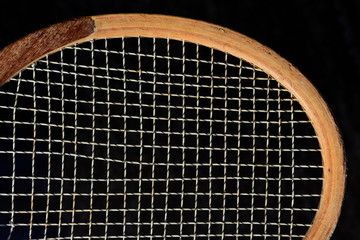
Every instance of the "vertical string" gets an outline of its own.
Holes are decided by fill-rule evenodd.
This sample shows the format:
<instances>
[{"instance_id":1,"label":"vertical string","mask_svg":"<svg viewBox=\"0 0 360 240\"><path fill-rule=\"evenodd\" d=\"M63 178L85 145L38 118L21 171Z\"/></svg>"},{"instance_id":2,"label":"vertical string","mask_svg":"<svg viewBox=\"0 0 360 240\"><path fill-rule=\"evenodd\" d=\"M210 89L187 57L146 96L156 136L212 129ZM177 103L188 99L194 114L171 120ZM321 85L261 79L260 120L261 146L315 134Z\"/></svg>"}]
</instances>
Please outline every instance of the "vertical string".
<instances>
[{"instance_id":1,"label":"vertical string","mask_svg":"<svg viewBox=\"0 0 360 240\"><path fill-rule=\"evenodd\" d=\"M242 107L241 100L242 94L241 96L242 90L242 78L241 80L242 72L242 59L240 59L239 62L239 70L238 74L239 80L238 89L239 87L238 96L238 124L237 145L238 148L237 153L237 173L236 175L237 179L236 184L237 182L236 206L238 206L237 210L236 211L236 235L239 236L240 234L240 225L241 217L239 208L240 206L240 197L241 199L240 192L241 185L240 182L241 178L240 174L241 160L240 151L241 153L240 147L241 149L241 126L242 120L241 115Z\"/></svg>"},{"instance_id":2,"label":"vertical string","mask_svg":"<svg viewBox=\"0 0 360 240\"><path fill-rule=\"evenodd\" d=\"M295 168L294 157L295 151L294 153L295 145L295 138L294 133L295 135L294 128L294 111L293 100L293 96L291 96L290 105L291 103L291 120L290 118L291 124L291 190L292 188L291 197L291 210L290 229L290 236L294 235L293 234L294 220L294 209L295 191L294 181L295 175Z\"/></svg>"},{"instance_id":3,"label":"vertical string","mask_svg":"<svg viewBox=\"0 0 360 240\"><path fill-rule=\"evenodd\" d=\"M155 184L154 186L155 180L155 159L156 131L156 81L156 38L153 38L153 68L153 73L154 71L153 78L153 90L152 88L153 94L153 99L152 97L153 102L152 113L153 117L152 122L152 157L151 176L152 180L151 181L151 187L152 191L151 198L151 213L150 234L150 239L152 240L153 239L154 231L154 198L155 200L154 192Z\"/></svg>"},{"instance_id":4,"label":"vertical string","mask_svg":"<svg viewBox=\"0 0 360 240\"><path fill-rule=\"evenodd\" d=\"M106 76L106 88L107 92L106 96L107 114L107 132L106 141L107 145L106 158L106 192L105 223L105 239L108 239L108 233L109 213L109 203L110 181L110 140L111 142L110 135L111 126L110 99L110 95L111 93L110 88L110 84L109 63L109 59L108 52L109 54L108 46L108 42L106 38L104 39L105 49L105 54Z\"/></svg>"},{"instance_id":5,"label":"vertical string","mask_svg":"<svg viewBox=\"0 0 360 240\"><path fill-rule=\"evenodd\" d=\"M47 176L47 193L45 221L44 238L47 239L47 235L49 219L50 201L51 190L50 188L51 180L50 182L51 176L51 138L52 140L51 133L51 121L52 123L51 114L51 100L50 95L51 91L50 78L49 63L49 59L47 55L46 58L46 68L47 70L46 75L47 81L46 83L47 87L48 107L48 155Z\"/></svg>"},{"instance_id":6,"label":"vertical string","mask_svg":"<svg viewBox=\"0 0 360 240\"><path fill-rule=\"evenodd\" d=\"M122 212L123 210L123 220L122 225L123 229L123 236L126 236L126 220L127 214L126 216L127 210L126 212L127 202L127 96L126 75L126 71L124 71L123 74L124 94L124 137L123 141L124 145L124 170L123 175L124 179L123 181L124 187L123 185L124 190L124 194L123 207ZM123 69L126 69L126 61L125 40L123 36L121 41L122 55L122 61Z\"/></svg>"},{"instance_id":7,"label":"vertical string","mask_svg":"<svg viewBox=\"0 0 360 240\"><path fill-rule=\"evenodd\" d=\"M200 117L199 112L200 104L199 99L200 101L199 84L199 60L200 62L199 55L199 45L197 42L196 47L196 98L196 163L195 190L195 194L194 199L195 197L194 210L194 224L193 233L194 231L193 240L197 239L196 238L196 234L197 226L196 228L198 213L198 202L199 182L199 164L200 146L200 142L199 138L200 132L199 127Z\"/></svg>"},{"instance_id":8,"label":"vertical string","mask_svg":"<svg viewBox=\"0 0 360 240\"><path fill-rule=\"evenodd\" d=\"M251 207L250 228L250 239L253 239L254 235L254 229L253 231L254 226L253 221L254 223L254 195L256 194L255 189L255 166L256 160L255 162L256 152L256 133L255 129L256 125L256 89L255 91L256 82L255 69L253 68L252 70L253 74L251 79L252 81L252 95L253 93L252 100L252 111L253 109L252 116L252 172L251 181L252 179L251 188Z\"/></svg>"},{"instance_id":9,"label":"vertical string","mask_svg":"<svg viewBox=\"0 0 360 240\"><path fill-rule=\"evenodd\" d=\"M12 182L11 187L12 191L11 200L11 220L10 218L11 225L10 234L9 232L8 240L11 238L15 225L14 219L15 213L14 197L15 195L15 185L16 179L15 181L16 175L16 112L18 101L18 95L20 87L21 79L21 72L20 72L17 83L14 106L13 111L13 132L12 151L13 149L12 158Z\"/></svg>"},{"instance_id":10,"label":"vertical string","mask_svg":"<svg viewBox=\"0 0 360 240\"><path fill-rule=\"evenodd\" d=\"M92 128L91 149L91 167L90 180L91 178L90 187L90 192L89 221L89 236L93 235L92 234L93 208L94 184L94 169L95 147L95 142L96 144L95 137L96 132L95 127L95 116L96 112L95 105L96 107L95 90L95 75L94 71L95 69L94 48L94 40L90 40L91 46L91 67L92 89L92 99L91 104L92 102Z\"/></svg>"},{"instance_id":11,"label":"vertical string","mask_svg":"<svg viewBox=\"0 0 360 240\"><path fill-rule=\"evenodd\" d=\"M78 149L78 88L77 59L77 54L78 54L76 45L75 44L74 53L74 100L75 98L74 105L74 155L74 161L73 182L73 189L72 210L71 239L74 239L74 230L76 222L75 223L76 203L76 199L78 195L77 192L77 165L78 157L77 159Z\"/></svg>"},{"instance_id":12,"label":"vertical string","mask_svg":"<svg viewBox=\"0 0 360 240\"><path fill-rule=\"evenodd\" d=\"M137 239L139 240L140 238L140 233L141 213L141 205L142 185L142 171L143 151L144 146L143 139L143 119L142 98L142 77L141 56L141 43L140 36L138 36L138 62L139 92L139 104L140 124L140 130L139 128L140 136L140 149L139 170L139 177L138 198L137 211L138 215L137 216L138 220L137 231Z\"/></svg>"},{"instance_id":13,"label":"vertical string","mask_svg":"<svg viewBox=\"0 0 360 240\"><path fill-rule=\"evenodd\" d=\"M209 198L208 223L208 233L209 237L211 234L212 212L211 213L212 206L212 168L213 162L212 164L213 158L213 113L214 105L213 107L214 91L214 51L215 50L211 49L211 57L210 64L211 62L210 71L210 79L211 83L210 90L210 117L209 122L210 120L209 133L210 137L209 138L209 143L210 147L209 152Z\"/></svg>"},{"instance_id":14,"label":"vertical string","mask_svg":"<svg viewBox=\"0 0 360 240\"><path fill-rule=\"evenodd\" d=\"M33 215L34 209L34 192L35 184L34 186L35 170L35 166L36 146L36 126L37 122L36 115L36 81L35 83L36 75L36 65L34 62L32 65L33 72L33 76L32 76L34 81L33 84L33 138L32 155L31 166L32 164L32 168L31 190L31 207L30 220L29 239L33 238L32 237L33 217L35 216Z\"/></svg>"},{"instance_id":15,"label":"vertical string","mask_svg":"<svg viewBox=\"0 0 360 240\"><path fill-rule=\"evenodd\" d=\"M266 145L265 150L266 148L265 155L266 153L265 160L266 171L265 184L265 200L264 219L264 238L267 239L267 227L268 223L267 214L268 202L269 184L268 180L269 176L269 142L270 136L269 127L270 121L269 123L270 111L269 101L270 97L270 77L269 75L267 79L266 98Z\"/></svg>"},{"instance_id":16,"label":"vertical string","mask_svg":"<svg viewBox=\"0 0 360 240\"><path fill-rule=\"evenodd\" d=\"M278 197L277 202L278 200L278 207L277 205L278 211L278 226L277 230L278 236L278 240L282 239L281 238L281 198L282 178L281 170L282 160L282 155L281 136L282 132L281 125L282 127L281 121L282 123L281 116L281 98L280 85L278 82L277 95L277 106L278 112L277 110L278 116L278 140L279 154L279 158L278 177Z\"/></svg>"},{"instance_id":17,"label":"vertical string","mask_svg":"<svg viewBox=\"0 0 360 240\"><path fill-rule=\"evenodd\" d=\"M61 65L61 110L62 108L61 115L61 132L62 136L61 137L62 141L61 160L61 178L60 199L59 215L58 228L58 237L61 237L62 221L63 206L64 190L64 181L65 161L65 131L64 116L65 112L64 107L64 68L63 70L64 63L63 54L63 50L60 51Z\"/></svg>"},{"instance_id":18,"label":"vertical string","mask_svg":"<svg viewBox=\"0 0 360 240\"><path fill-rule=\"evenodd\" d=\"M227 88L228 80L228 53L225 53L225 69L224 80L225 78L224 97L225 98L224 105L224 173L223 194L223 201L222 206L223 204L222 223L222 239L225 239L225 224L226 218L225 220L226 214L226 199L227 193L226 195L227 185L227 158L228 158L227 154L228 152L227 147L228 117L228 86Z\"/></svg>"},{"instance_id":19,"label":"vertical string","mask_svg":"<svg viewBox=\"0 0 360 240\"><path fill-rule=\"evenodd\" d=\"M168 201L169 195L168 197L169 189L169 176L170 168L169 170L170 164L170 139L171 133L170 135L171 120L170 111L171 113L170 105L170 101L171 91L170 87L171 83L170 66L170 41L168 37L166 41L167 45L167 76L168 80L167 84L168 88L167 90L168 96L168 102L167 107L168 105L167 124L167 129L168 133L167 140L167 148L166 169L166 190L165 201L164 228L163 236L165 239L167 235L168 207Z\"/></svg>"},{"instance_id":20,"label":"vertical string","mask_svg":"<svg viewBox=\"0 0 360 240\"><path fill-rule=\"evenodd\" d=\"M16 167L16 113L18 102L18 98L21 80L21 76L22 74L20 71L17 82L15 95L14 106L12 114L12 129L13 127L12 136L12 167L11 188L11 211L10 226L11 226L8 238L8 240L10 240L12 236L13 231L15 227L14 217L15 215L15 206L14 202L15 198L14 199L15 193L15 187Z\"/></svg>"},{"instance_id":21,"label":"vertical string","mask_svg":"<svg viewBox=\"0 0 360 240\"><path fill-rule=\"evenodd\" d=\"M183 39L182 44L182 121L181 119L182 125L182 158L181 187L181 192L180 213L180 236L182 236L183 232L183 218L184 196L184 192L185 164L185 153L186 155L185 148L185 98L186 94L185 83L185 43Z\"/></svg>"}]
</instances>

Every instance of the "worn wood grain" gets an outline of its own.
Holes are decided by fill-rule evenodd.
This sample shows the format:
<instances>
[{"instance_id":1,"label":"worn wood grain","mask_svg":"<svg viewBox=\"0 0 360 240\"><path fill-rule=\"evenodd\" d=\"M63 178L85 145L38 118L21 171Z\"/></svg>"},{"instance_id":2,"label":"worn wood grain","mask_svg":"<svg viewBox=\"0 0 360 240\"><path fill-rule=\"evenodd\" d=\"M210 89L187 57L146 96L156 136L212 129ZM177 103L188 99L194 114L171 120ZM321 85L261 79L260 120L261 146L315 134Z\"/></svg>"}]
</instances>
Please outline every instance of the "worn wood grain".
<instances>
[{"instance_id":1,"label":"worn wood grain","mask_svg":"<svg viewBox=\"0 0 360 240\"><path fill-rule=\"evenodd\" d=\"M24 68L33 62L45 55L57 50L58 49L81 39L88 36L94 32L94 21L89 17L84 17L82 18L76 19L53 25L47 28L42 29L24 37L23 38L4 48L0 53L0 85L1 85Z\"/></svg>"}]
</instances>

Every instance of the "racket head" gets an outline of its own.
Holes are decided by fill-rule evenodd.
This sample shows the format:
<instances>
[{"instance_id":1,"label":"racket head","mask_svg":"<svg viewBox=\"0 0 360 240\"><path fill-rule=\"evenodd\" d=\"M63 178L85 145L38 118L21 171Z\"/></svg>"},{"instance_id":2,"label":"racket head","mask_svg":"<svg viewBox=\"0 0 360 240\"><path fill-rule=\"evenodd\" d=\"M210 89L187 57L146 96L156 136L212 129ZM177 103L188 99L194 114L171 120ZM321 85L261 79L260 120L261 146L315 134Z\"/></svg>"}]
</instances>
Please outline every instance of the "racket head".
<instances>
[{"instance_id":1,"label":"racket head","mask_svg":"<svg viewBox=\"0 0 360 240\"><path fill-rule=\"evenodd\" d=\"M252 39L226 28L204 22L177 17L157 15L135 14L115 14L80 18L48 27L27 36L8 46L0 52L0 84L4 84L12 77L37 60L68 46L98 39L124 38L133 37L162 38L195 43L224 52L255 65L271 76L290 92L297 100L305 111L316 133L320 145L323 164L323 185L319 207L312 224L307 233L305 239L329 239L334 229L339 215L344 192L345 173L343 148L339 132L330 111L325 102L313 85L290 63L271 50Z\"/></svg>"}]
</instances>

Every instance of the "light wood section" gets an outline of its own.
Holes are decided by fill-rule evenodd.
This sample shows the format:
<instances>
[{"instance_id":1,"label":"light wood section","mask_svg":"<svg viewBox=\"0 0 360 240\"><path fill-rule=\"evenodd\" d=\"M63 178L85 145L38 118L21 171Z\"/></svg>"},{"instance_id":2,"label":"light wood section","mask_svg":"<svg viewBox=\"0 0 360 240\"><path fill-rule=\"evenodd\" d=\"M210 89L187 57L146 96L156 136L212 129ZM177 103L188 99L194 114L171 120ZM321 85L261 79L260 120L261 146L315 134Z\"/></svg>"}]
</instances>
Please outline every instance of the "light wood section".
<instances>
[{"instance_id":1,"label":"light wood section","mask_svg":"<svg viewBox=\"0 0 360 240\"><path fill-rule=\"evenodd\" d=\"M139 36L146 37L167 38L187 41L200 44L226 52L243 59L261 68L276 79L296 97L306 112L317 134L322 152L324 171L323 189L319 209L315 217L314 222L307 234L305 239L329 239L334 229L339 215L344 192L345 172L342 143L333 118L326 104L312 84L292 65L270 49L243 35L225 28L204 22L176 17L157 15L133 14L121 14L119 15L111 15L95 16L83 26L88 29L78 36L73 38L66 36L64 41L47 49L39 50L44 44L28 45L25 39L36 39L38 35L31 35L14 44L18 47L6 48L0 52L0 69L13 68L9 73L2 73L8 70L1 70L0 77L0 84L2 83L28 65L47 54L63 46L92 39L127 37L135 37ZM20 53L31 51L38 52L34 56L30 56L20 63L13 65ZM42 40L46 46L46 41L59 39L58 35ZM55 25L51 27L55 33L59 25ZM16 56L11 52L14 48L17 52ZM72 34L65 31L58 34ZM82 33L81 28L76 28Z\"/></svg>"}]
</instances>

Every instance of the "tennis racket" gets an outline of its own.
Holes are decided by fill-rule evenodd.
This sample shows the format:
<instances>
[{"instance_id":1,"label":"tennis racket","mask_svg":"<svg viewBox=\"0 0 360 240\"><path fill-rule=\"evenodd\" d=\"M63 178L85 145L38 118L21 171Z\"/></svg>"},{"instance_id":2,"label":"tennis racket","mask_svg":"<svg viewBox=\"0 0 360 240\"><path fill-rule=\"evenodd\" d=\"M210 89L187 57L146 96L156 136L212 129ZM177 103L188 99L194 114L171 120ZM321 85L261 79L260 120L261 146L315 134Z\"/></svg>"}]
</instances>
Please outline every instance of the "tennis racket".
<instances>
[{"instance_id":1,"label":"tennis racket","mask_svg":"<svg viewBox=\"0 0 360 240\"><path fill-rule=\"evenodd\" d=\"M315 88L297 69L270 49L243 35L222 27L195 20L159 15L122 14L80 18L51 26L26 36L0 51L0 221L0 239L329 239L339 216L344 189L344 163L342 145L337 128L328 107Z\"/></svg>"}]
</instances>

